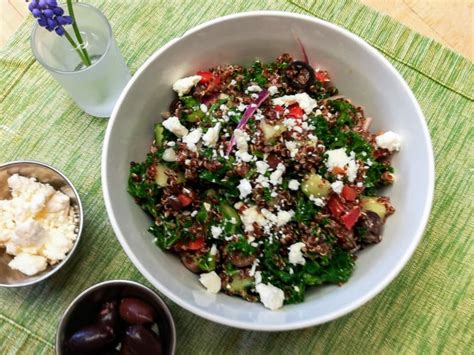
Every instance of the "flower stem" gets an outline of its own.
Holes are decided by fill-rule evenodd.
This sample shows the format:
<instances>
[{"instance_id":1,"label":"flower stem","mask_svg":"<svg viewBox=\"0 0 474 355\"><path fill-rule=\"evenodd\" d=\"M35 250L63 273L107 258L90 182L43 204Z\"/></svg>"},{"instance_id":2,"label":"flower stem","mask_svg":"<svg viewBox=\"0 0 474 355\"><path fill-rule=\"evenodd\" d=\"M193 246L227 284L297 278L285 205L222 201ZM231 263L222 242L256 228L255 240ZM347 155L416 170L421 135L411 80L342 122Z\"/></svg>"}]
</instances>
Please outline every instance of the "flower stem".
<instances>
[{"instance_id":1,"label":"flower stem","mask_svg":"<svg viewBox=\"0 0 474 355\"><path fill-rule=\"evenodd\" d=\"M79 42L79 47L83 54L83 59L84 63L86 66L90 66L91 64L90 58L86 48L85 49L84 43L77 24L77 20L74 14L73 6L72 4L72 0L67 0L67 5L69 14L73 19L73 24L72 24L74 32L78 42Z\"/></svg>"},{"instance_id":2,"label":"flower stem","mask_svg":"<svg viewBox=\"0 0 474 355\"><path fill-rule=\"evenodd\" d=\"M71 45L76 51L80 57L82 62L86 65L88 65L85 56L84 58L84 53L80 50L78 45L77 44L67 31L65 29L65 31L64 35Z\"/></svg>"}]
</instances>

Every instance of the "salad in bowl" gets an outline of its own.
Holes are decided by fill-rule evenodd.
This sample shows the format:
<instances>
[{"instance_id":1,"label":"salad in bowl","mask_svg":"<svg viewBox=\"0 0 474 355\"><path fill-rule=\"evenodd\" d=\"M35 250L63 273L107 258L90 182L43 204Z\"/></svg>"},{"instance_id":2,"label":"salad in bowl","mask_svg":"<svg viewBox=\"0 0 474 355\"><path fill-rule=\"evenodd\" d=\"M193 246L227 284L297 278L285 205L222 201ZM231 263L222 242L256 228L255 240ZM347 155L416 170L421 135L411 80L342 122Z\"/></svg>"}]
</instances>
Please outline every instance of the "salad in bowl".
<instances>
[{"instance_id":1,"label":"salad in bowl","mask_svg":"<svg viewBox=\"0 0 474 355\"><path fill-rule=\"evenodd\" d=\"M282 54L270 63L255 62L251 67L223 64L178 80L173 85L176 96L154 127L154 138L144 162L131 162L128 191L153 221L148 229L158 247L177 255L186 268L199 275L199 281L211 293L221 292L253 302L258 301L273 311L287 304L303 302L306 289L325 284L342 284L349 279L355 267L357 251L381 241L384 222L395 211L388 197L381 195L379 189L394 182L394 171L390 162L392 154L400 149L400 135L390 131L373 133L369 131L371 119L348 98L338 95L328 72L313 68L307 61L294 60L290 54Z\"/></svg>"}]
</instances>

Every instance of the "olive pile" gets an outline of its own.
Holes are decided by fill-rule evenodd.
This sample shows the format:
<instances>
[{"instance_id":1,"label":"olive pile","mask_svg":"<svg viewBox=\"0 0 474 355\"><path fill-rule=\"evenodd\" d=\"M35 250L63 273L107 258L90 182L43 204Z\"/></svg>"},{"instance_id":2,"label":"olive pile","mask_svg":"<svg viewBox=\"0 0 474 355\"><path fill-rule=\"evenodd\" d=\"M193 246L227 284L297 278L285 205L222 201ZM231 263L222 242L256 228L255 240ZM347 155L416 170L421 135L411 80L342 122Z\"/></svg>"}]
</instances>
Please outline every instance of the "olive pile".
<instances>
[{"instance_id":1,"label":"olive pile","mask_svg":"<svg viewBox=\"0 0 474 355\"><path fill-rule=\"evenodd\" d=\"M75 354L121 354L125 355L146 354L162 355L162 346L160 337L153 329L156 321L157 315L155 309L147 303L137 298L124 298L119 302L115 300L104 303L100 309L96 319L96 323L82 327L71 335L67 342L67 348L70 353Z\"/></svg>"}]
</instances>

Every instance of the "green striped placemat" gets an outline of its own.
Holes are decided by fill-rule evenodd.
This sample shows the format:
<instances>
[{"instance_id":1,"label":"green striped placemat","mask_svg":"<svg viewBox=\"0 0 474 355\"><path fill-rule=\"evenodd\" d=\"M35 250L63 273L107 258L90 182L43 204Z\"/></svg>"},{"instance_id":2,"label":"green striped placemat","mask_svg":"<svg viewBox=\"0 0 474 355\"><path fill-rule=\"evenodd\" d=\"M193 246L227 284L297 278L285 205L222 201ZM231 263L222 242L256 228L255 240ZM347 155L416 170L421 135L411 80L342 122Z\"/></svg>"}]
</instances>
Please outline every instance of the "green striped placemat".
<instances>
[{"instance_id":1,"label":"green striped placemat","mask_svg":"<svg viewBox=\"0 0 474 355\"><path fill-rule=\"evenodd\" d=\"M178 354L256 353L269 354L342 353L471 353L474 348L473 291L473 177L474 67L473 63L435 42L412 31L389 18L353 1L291 1L239 0L231 1L193 0L129 1L87 1L101 9L111 21L118 43L132 71L136 70L153 51L191 27L215 17L236 12L263 9L283 10L313 15L337 24L359 35L384 54L401 73L413 90L427 118L435 149L437 177L434 206L425 236L413 257L399 277L371 302L345 317L324 325L303 330L280 333L262 333L237 330L212 323L195 316L168 301L176 321L178 333ZM107 120L93 118L81 112L58 85L33 58L29 46L29 35L32 23L29 18L0 52L0 162L18 159L34 159L50 163L66 173L74 182L82 196L86 219L84 235L76 255L61 272L45 282L33 287L0 290L0 354L32 354L53 353L57 322L66 306L83 289L102 280L121 278L147 283L128 260L115 238L107 218L102 198L100 178L100 155Z\"/></svg>"}]
</instances>

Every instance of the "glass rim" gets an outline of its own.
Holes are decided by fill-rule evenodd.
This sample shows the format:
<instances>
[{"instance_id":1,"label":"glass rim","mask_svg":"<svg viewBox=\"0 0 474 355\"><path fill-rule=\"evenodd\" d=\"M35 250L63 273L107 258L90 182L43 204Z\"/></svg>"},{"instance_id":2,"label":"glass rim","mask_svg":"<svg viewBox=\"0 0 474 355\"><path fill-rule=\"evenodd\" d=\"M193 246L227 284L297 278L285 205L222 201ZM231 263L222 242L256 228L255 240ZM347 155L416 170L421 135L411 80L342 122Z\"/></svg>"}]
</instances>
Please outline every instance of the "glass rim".
<instances>
[{"instance_id":1,"label":"glass rim","mask_svg":"<svg viewBox=\"0 0 474 355\"><path fill-rule=\"evenodd\" d=\"M36 20L34 23L30 38L30 44L34 56L39 63L48 70L56 73L63 74L72 74L85 72L93 68L100 63L109 51L110 50L113 38L113 34L111 26L108 20L104 14L97 8L89 4L77 2L73 2L72 6L83 7L95 12L97 14L103 19L106 25L108 34L107 41L107 45L103 54L99 58L96 62L92 62L90 66L86 66L79 70L61 70L53 67L45 63L42 59L38 52L34 43L35 34L40 27ZM63 3L58 5L65 9L67 5Z\"/></svg>"}]
</instances>

